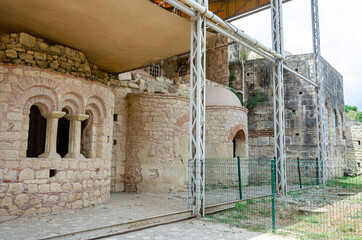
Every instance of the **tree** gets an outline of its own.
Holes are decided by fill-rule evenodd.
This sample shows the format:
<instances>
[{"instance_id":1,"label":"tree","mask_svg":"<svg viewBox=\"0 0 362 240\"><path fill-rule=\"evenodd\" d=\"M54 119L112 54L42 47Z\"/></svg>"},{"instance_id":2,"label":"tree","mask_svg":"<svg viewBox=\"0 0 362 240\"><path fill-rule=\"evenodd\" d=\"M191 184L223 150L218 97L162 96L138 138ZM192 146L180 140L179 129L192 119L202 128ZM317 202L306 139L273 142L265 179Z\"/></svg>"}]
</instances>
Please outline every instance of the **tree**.
<instances>
[{"instance_id":1,"label":"tree","mask_svg":"<svg viewBox=\"0 0 362 240\"><path fill-rule=\"evenodd\" d=\"M358 122L362 122L362 112L358 112L355 118L356 121Z\"/></svg>"},{"instance_id":2,"label":"tree","mask_svg":"<svg viewBox=\"0 0 362 240\"><path fill-rule=\"evenodd\" d=\"M345 105L345 112L347 113L351 111L353 111L357 112L358 110L356 106L353 106Z\"/></svg>"}]
</instances>

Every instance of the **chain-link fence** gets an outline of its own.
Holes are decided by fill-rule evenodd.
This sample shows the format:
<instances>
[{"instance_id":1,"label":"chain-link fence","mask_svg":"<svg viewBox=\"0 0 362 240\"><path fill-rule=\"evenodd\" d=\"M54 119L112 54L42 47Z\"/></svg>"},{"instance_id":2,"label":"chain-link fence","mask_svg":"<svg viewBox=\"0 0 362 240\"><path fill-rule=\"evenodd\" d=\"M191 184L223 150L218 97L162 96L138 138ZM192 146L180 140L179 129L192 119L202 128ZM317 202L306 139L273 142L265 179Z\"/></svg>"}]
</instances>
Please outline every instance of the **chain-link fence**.
<instances>
[{"instance_id":1,"label":"chain-link fence","mask_svg":"<svg viewBox=\"0 0 362 240\"><path fill-rule=\"evenodd\" d=\"M277 233L291 234L302 239L361 239L362 217L362 176L344 176L343 165L340 161L328 161L327 166L327 182L325 186L320 184L318 176L318 159L287 159L287 195L275 195L275 164L274 159L231 158L229 159L205 159L205 195L206 207L221 205L227 206L228 210L214 213L206 216L208 220L227 223L231 226L246 228L253 230L273 230Z\"/></svg>"}]
</instances>

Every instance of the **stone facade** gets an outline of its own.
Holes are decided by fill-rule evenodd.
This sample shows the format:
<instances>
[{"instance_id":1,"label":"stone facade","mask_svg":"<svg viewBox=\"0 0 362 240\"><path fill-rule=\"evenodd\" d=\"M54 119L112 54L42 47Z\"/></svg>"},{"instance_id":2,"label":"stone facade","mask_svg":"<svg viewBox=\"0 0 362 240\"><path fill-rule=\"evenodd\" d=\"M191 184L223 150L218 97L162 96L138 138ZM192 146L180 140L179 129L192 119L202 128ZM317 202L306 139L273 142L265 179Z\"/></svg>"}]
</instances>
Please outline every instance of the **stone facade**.
<instances>
[{"instance_id":1,"label":"stone facade","mask_svg":"<svg viewBox=\"0 0 362 240\"><path fill-rule=\"evenodd\" d=\"M157 94L140 93L127 95L128 103L127 136L127 144L125 168L125 190L132 192L165 192L185 190L187 185L188 143L188 124L184 124L188 121L189 107L188 99L174 96Z\"/></svg>"},{"instance_id":2,"label":"stone facade","mask_svg":"<svg viewBox=\"0 0 362 240\"><path fill-rule=\"evenodd\" d=\"M362 123L356 122L352 120L348 120L346 123L346 136L347 158L347 167L348 171L347 173L351 175L360 174L362 173Z\"/></svg>"},{"instance_id":3,"label":"stone facade","mask_svg":"<svg viewBox=\"0 0 362 240\"><path fill-rule=\"evenodd\" d=\"M25 33L13 33L11 34L4 34L0 36L0 62L6 63L10 63L18 65L29 66L52 70L57 72L69 74L75 76L98 81L103 83L107 82L108 77L106 73L98 69L96 65L89 63L84 54L80 51L68 47L60 46L62 45L48 43L41 39L37 38Z\"/></svg>"},{"instance_id":4,"label":"stone facade","mask_svg":"<svg viewBox=\"0 0 362 240\"><path fill-rule=\"evenodd\" d=\"M286 150L287 158L294 162L297 157L301 159L315 159L317 155L316 112L315 105L315 88L309 84L284 70L285 94L286 138ZM246 99L252 94L255 89L262 89L268 96L268 101L253 109L249 114L249 155L253 158L267 159L274 156L274 133L273 110L273 90L271 68L271 63L263 59L246 61L245 65L246 79ZM344 127L344 117L343 78L334 68L323 59L322 63L323 67L322 77L324 82L325 106L324 122L326 122L328 139L326 148L328 161L327 165L335 175L342 176L345 162L345 146L343 137ZM313 79L313 56L310 54L301 55L287 56L286 63L295 70L308 77ZM336 173L337 165L339 170Z\"/></svg>"},{"instance_id":5,"label":"stone facade","mask_svg":"<svg viewBox=\"0 0 362 240\"><path fill-rule=\"evenodd\" d=\"M0 133L0 215L15 215L43 213L71 208L78 208L101 202L109 198L110 182L110 174L112 127L111 119L114 101L114 95L112 90L102 84L69 75L32 67L0 64L0 120L1 124ZM29 116L32 106L36 106L40 110L40 114L46 119L46 129L45 144L39 157L28 157L29 131ZM61 158L57 151L59 137L66 133L57 131L58 125L63 116L69 120L69 133L68 154ZM87 125L81 129L81 121L91 117ZM36 141L40 139L32 139Z\"/></svg>"}]
</instances>

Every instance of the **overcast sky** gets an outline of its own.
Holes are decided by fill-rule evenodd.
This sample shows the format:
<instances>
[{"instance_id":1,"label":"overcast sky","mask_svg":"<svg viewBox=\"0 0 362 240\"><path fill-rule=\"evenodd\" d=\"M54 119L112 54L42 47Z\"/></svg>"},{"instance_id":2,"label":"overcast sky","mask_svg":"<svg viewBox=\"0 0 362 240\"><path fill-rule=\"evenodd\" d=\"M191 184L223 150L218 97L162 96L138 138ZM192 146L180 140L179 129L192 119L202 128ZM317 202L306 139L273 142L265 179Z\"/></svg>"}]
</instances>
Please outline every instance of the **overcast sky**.
<instances>
[{"instance_id":1,"label":"overcast sky","mask_svg":"<svg viewBox=\"0 0 362 240\"><path fill-rule=\"evenodd\" d=\"M345 104L357 106L360 111L362 110L362 7L362 0L319 0L320 34L321 32L321 55L338 71L344 76L344 90ZM308 53L312 53L312 32L310 6L310 0L294 0L283 5L285 50L295 54ZM271 34L270 11L269 10L232 22L235 25L268 46L271 46Z\"/></svg>"}]
</instances>

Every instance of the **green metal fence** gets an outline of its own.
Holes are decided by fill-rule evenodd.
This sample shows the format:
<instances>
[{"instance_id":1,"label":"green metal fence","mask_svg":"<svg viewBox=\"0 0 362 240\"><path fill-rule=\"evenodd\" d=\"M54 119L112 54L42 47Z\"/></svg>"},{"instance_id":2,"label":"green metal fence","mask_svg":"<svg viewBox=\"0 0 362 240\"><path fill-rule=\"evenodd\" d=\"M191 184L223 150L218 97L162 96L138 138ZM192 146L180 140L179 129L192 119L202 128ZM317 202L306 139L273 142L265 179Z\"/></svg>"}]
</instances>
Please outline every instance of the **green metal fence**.
<instances>
[{"instance_id":1,"label":"green metal fence","mask_svg":"<svg viewBox=\"0 0 362 240\"><path fill-rule=\"evenodd\" d=\"M318 180L318 161L314 159L287 159L287 195L279 195L275 194L275 159L230 158L228 159L205 159L205 192L206 206L227 205L227 210L207 215L206 220L226 223L232 226L261 231L273 231L278 234L289 234L302 239L362 239L362 176L344 176L344 162L328 160L327 165L327 184L323 187Z\"/></svg>"}]
</instances>

